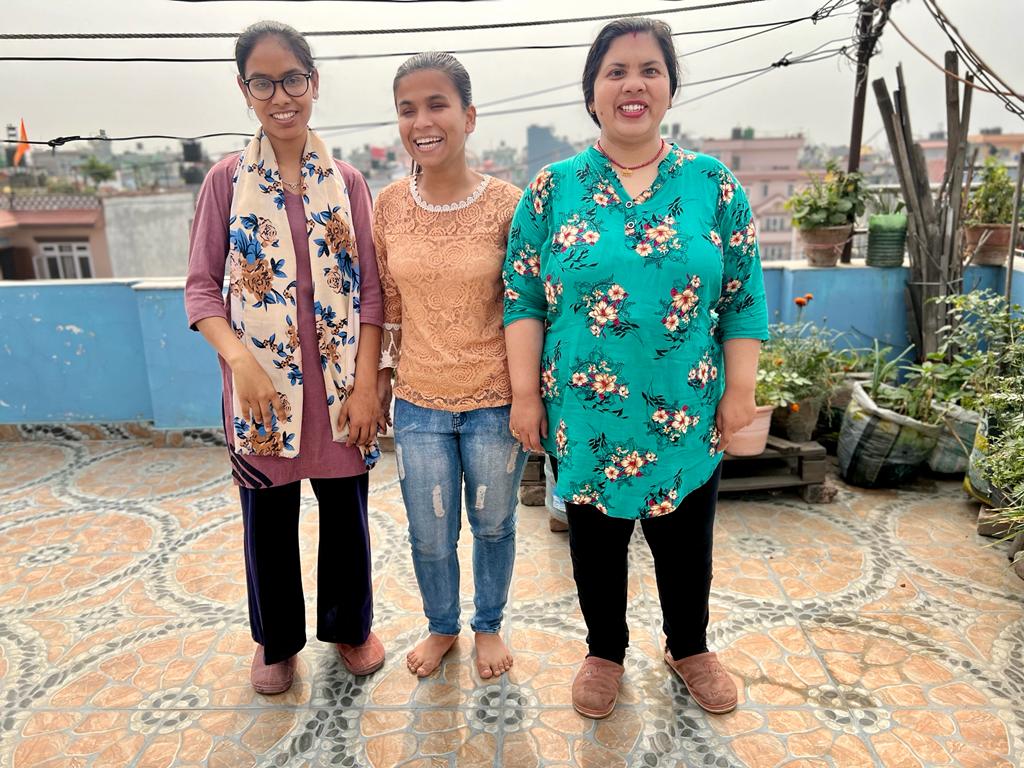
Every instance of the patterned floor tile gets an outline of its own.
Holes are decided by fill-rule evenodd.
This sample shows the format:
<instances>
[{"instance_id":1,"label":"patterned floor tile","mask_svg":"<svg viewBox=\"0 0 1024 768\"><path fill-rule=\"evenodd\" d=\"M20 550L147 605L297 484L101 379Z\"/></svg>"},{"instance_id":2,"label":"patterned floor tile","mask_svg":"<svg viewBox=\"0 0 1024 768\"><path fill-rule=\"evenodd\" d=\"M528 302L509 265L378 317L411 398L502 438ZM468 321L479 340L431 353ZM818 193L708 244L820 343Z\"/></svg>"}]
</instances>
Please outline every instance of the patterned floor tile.
<instances>
[{"instance_id":1,"label":"patterned floor tile","mask_svg":"<svg viewBox=\"0 0 1024 768\"><path fill-rule=\"evenodd\" d=\"M393 457L387 455L371 476L371 530L375 592L375 631L388 649L384 668L370 677L354 677L345 670L332 645L318 641L311 625L291 692L275 697L258 696L247 683L253 646L247 623L240 513L222 448L157 449L133 440L60 442L35 439L0 455L0 766L292 766L368 768L463 766L531 768L689 766L819 768L874 766L1012 766L1024 747L1024 616L1020 581L1008 571L1003 551L974 534L975 509L953 482L925 480L899 490L863 491L842 485L834 505L807 505L787 494L724 499L719 505L709 639L739 687L741 707L724 717L704 714L663 659L663 634L651 558L639 526L629 549L628 622L631 632L620 699L614 715L599 723L579 717L571 707L571 684L586 649L565 534L551 533L545 509L520 507L515 570L503 635L516 656L513 669L499 680L480 680L475 671L472 635L472 535L467 523L459 547L463 634L436 674L422 680L406 671L405 656L427 630L411 565L406 520ZM304 485L299 524L308 621L315 621L315 581L320 511L309 487Z\"/></svg>"}]
</instances>

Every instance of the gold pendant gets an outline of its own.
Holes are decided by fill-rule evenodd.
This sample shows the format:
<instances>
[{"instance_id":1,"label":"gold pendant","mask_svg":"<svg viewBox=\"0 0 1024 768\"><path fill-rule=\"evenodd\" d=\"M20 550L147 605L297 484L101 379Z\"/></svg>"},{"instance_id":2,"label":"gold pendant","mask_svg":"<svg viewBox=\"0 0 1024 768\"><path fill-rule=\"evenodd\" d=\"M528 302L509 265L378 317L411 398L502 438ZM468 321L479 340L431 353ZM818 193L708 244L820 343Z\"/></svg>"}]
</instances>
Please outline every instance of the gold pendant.
<instances>
[{"instance_id":1,"label":"gold pendant","mask_svg":"<svg viewBox=\"0 0 1024 768\"><path fill-rule=\"evenodd\" d=\"M631 176L633 172L632 169L626 168L621 168L620 170L622 175L627 177Z\"/></svg>"}]
</instances>

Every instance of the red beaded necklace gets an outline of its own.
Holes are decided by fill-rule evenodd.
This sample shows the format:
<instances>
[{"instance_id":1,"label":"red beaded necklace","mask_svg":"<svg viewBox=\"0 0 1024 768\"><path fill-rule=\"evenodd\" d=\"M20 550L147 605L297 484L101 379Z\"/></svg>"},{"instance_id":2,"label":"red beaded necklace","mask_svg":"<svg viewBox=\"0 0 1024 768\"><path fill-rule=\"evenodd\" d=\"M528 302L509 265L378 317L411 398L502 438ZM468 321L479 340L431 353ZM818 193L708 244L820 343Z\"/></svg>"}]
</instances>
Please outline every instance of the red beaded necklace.
<instances>
[{"instance_id":1,"label":"red beaded necklace","mask_svg":"<svg viewBox=\"0 0 1024 768\"><path fill-rule=\"evenodd\" d=\"M658 160L664 149L666 144L664 139L661 139L659 148L656 154L649 160L638 165L628 166L621 164L611 157L601 144L598 138L596 145L599 151L615 166L620 169L624 176L630 176L633 171L650 165Z\"/></svg>"}]
</instances>

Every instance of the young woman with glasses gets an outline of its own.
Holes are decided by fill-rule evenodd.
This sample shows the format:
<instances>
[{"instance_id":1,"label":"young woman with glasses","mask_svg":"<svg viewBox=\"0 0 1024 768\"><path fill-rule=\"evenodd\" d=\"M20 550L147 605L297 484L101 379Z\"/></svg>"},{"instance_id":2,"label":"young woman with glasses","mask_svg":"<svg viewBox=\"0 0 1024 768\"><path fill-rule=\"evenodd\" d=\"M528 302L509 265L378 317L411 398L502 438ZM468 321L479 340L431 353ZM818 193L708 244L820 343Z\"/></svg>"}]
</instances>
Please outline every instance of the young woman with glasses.
<instances>
[{"instance_id":1,"label":"young woman with glasses","mask_svg":"<svg viewBox=\"0 0 1024 768\"><path fill-rule=\"evenodd\" d=\"M368 471L378 456L376 433L385 426L376 389L382 318L381 292L371 231L371 200L366 182L354 167L332 160L323 141L308 126L320 82L307 41L292 27L263 21L246 29L235 42L239 89L261 126L244 151L221 160L210 170L199 195L192 231L185 299L189 325L200 331L218 354L222 371L224 420L232 474L241 498L250 626L256 646L251 668L251 685L262 694L282 693L292 685L297 655L307 640L298 539L301 479L309 479L319 504L320 548L317 572L317 638L336 645L342 661L353 675L370 674L384 663L384 648L371 630L373 613L367 509ZM227 298L221 295L226 270L230 273Z\"/></svg>"}]
</instances>

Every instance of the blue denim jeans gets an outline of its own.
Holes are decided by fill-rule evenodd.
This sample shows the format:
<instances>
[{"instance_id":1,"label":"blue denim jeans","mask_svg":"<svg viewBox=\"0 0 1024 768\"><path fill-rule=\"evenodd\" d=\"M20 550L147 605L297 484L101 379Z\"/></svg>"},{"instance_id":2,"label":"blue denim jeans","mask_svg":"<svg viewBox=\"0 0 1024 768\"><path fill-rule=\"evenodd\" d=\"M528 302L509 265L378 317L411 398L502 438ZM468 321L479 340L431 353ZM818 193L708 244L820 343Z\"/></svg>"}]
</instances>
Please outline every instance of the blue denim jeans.
<instances>
[{"instance_id":1,"label":"blue denim jeans","mask_svg":"<svg viewBox=\"0 0 1024 768\"><path fill-rule=\"evenodd\" d=\"M515 553L516 510L519 485L528 455L508 432L509 407L482 408L464 412L451 412L421 407L400 399L394 404L395 448L401 487L408 518L413 563L431 633L452 636L460 632L460 575L457 546L462 523L462 494L464 485L467 515L473 535L474 615L470 625L475 632L492 633L499 631L509 590Z\"/></svg>"}]
</instances>

